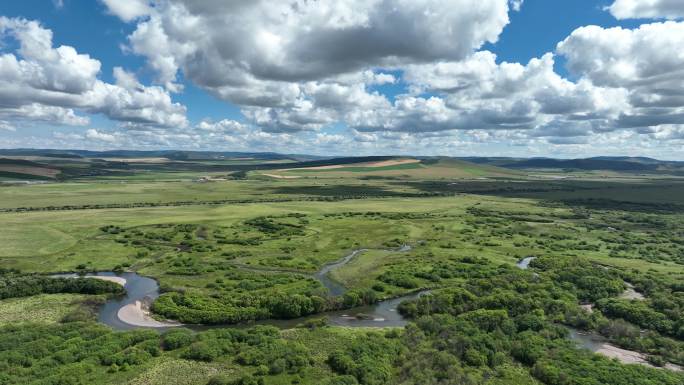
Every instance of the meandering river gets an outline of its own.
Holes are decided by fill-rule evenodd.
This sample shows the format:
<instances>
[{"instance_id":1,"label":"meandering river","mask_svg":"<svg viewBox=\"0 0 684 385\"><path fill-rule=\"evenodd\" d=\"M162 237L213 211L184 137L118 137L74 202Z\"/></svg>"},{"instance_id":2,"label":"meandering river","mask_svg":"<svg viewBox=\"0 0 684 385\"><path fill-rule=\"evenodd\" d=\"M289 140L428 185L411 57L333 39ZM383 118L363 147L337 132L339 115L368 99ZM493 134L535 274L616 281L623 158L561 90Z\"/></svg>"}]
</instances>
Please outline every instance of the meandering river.
<instances>
[{"instance_id":1,"label":"meandering river","mask_svg":"<svg viewBox=\"0 0 684 385\"><path fill-rule=\"evenodd\" d=\"M156 280L130 272L118 274L111 272L101 272L96 274L86 275L95 278L104 279L117 282L123 285L126 290L126 296L109 299L101 308L98 317L99 321L118 330L127 330L139 328L152 328L161 329L175 327L181 325L173 322L162 322L152 319L144 309L160 295L159 286ZM407 321L397 310L398 305L403 301L417 298L424 294L428 291L421 291L396 298L385 300L372 305L345 310L328 312L289 320L268 320L258 321L253 324L264 324L276 326L282 328L291 328L307 320L327 316L330 324L334 325L352 327L397 327L406 325ZM330 277L331 272L351 262L354 258L369 249L357 249L339 260L326 265L313 275L321 284L327 288L331 295L337 296L345 293L347 289L341 284ZM220 326L186 325L184 326L199 330L214 327L243 327L246 325L224 325ZM406 245L389 251L395 252L407 252L411 250L411 246ZM54 277L77 277L77 274L58 274Z\"/></svg>"},{"instance_id":2,"label":"meandering river","mask_svg":"<svg viewBox=\"0 0 684 385\"><path fill-rule=\"evenodd\" d=\"M165 329L182 325L171 322L162 322L152 319L144 309L149 304L160 295L157 280L130 272L118 274L111 272L101 272L87 276L116 282L123 285L127 292L125 296L108 300L101 308L98 317L99 321L117 330L127 330L139 328ZM220 325L216 326L196 325L184 325L192 329L199 330L220 327L244 327L252 325L270 325L282 328L291 328L307 320L328 316L329 324L350 327L404 327L408 322L397 310L398 305L403 301L415 299L429 292L422 291L382 301L373 305L345 310L328 312L289 320L261 320L248 325ZM606 342L605 338L595 333L580 331L569 327L569 338L585 349L613 358L627 364L634 363L652 366L641 353L620 348ZM331 295L342 295L347 289L329 276L331 272L351 262L354 258L369 249L357 249L339 260L326 265L312 276L318 280L327 288ZM530 263L536 257L528 257L519 261L516 266L522 269L528 269ZM629 298L643 298L629 285L625 295ZM665 369L681 371L682 367L672 364L666 364ZM411 250L411 246L405 245L391 252L406 252ZM57 277L79 277L74 273L53 275Z\"/></svg>"}]
</instances>

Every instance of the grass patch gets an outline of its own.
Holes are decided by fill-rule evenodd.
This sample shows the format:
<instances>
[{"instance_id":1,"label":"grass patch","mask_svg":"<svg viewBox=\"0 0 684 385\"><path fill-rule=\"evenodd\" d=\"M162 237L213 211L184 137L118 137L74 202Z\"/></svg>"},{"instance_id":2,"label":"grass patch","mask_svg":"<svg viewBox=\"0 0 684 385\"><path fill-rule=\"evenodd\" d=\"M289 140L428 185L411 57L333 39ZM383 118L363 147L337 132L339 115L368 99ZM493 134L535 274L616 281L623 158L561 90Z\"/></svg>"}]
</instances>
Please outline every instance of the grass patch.
<instances>
[{"instance_id":1,"label":"grass patch","mask_svg":"<svg viewBox=\"0 0 684 385\"><path fill-rule=\"evenodd\" d=\"M83 311L86 303L93 300L92 296L71 294L46 294L29 297L0 300L0 325L9 325L26 322L47 324L60 322L66 317Z\"/></svg>"}]
</instances>

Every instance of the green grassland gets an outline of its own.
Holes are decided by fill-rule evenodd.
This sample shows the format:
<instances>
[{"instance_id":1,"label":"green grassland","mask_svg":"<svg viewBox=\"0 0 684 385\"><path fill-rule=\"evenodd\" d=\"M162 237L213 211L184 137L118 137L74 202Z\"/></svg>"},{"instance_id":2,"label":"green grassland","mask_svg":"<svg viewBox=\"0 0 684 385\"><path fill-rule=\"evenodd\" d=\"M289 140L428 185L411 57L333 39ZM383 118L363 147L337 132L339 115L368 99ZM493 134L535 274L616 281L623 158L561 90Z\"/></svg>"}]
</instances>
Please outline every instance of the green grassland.
<instances>
[{"instance_id":1,"label":"green grassland","mask_svg":"<svg viewBox=\"0 0 684 385\"><path fill-rule=\"evenodd\" d=\"M46 294L29 297L0 300L0 325L11 325L25 322L50 324L59 322L63 320L68 316L85 312L87 317L87 309L94 300L98 304L98 297L74 294Z\"/></svg>"},{"instance_id":2,"label":"green grassland","mask_svg":"<svg viewBox=\"0 0 684 385\"><path fill-rule=\"evenodd\" d=\"M183 311L194 306L241 306L241 299L329 297L325 289L311 274L357 249L366 249L344 266L332 272L331 277L355 293L372 293L372 301L427 288L450 297L449 307L465 297L472 308L449 311L420 303L408 309L417 320L405 331L307 327L280 331L260 330L248 338L220 328L193 336L188 344L171 350L157 334L118 333L92 323L92 297L66 293L0 300L0 334L28 340L54 337L61 344L98 351L98 359L84 359L82 365L44 352L33 358L33 368L16 369L35 378L48 378L48 368L57 367L59 378L81 378L87 383L202 384L215 377L215 384L260 384L239 378L260 378L264 384L383 384L383 378L401 378L404 384L418 384L415 373L438 373L440 365L453 368L464 384L561 384L552 373L556 369L572 376L599 367L602 373L635 371L637 378L655 375L572 350L553 325L560 322L605 332L615 317L601 318L638 304L608 301L604 296L587 296L586 291L622 289L628 279L653 297L631 322L649 331L649 336L612 336L622 344L675 363L684 358L676 316L681 313L681 283L684 279L684 183L677 178L578 175L566 180L543 180L514 171L447 158L385 167L359 167L351 165L335 169L271 171L250 171L243 180L198 181L201 176L227 176L223 173L155 171L127 176L106 175L60 183L0 186L0 269L16 269L28 273L128 270L156 278L168 297L186 299ZM538 349L558 355L556 364L544 361L534 352L520 353L514 347L529 338L538 342ZM468 315L501 320L500 325L515 323L519 329L473 331L477 323ZM528 310L540 319L530 321L517 314L521 292L536 300ZM527 256L539 257L536 276L516 270L514 264ZM600 300L595 316L577 315L579 302ZM107 342L105 353L79 336L87 332ZM22 362L0 349L0 370ZM673 354L653 348L654 342L671 344ZM464 342L458 339L472 331L482 339ZM286 361L288 370L268 367L274 360ZM550 261L576 261L584 267L555 265ZM439 343L439 334L455 334L447 345ZM267 177L264 173L301 177L287 180ZM303 357L301 362L287 362L288 355ZM510 320L496 312L507 307ZM405 347L414 343L421 348L413 352ZM20 326L29 320L43 326ZM490 353L475 352L486 344ZM411 250L397 251L401 245L411 245ZM506 341L494 347L488 340ZM434 311L450 315L430 317ZM576 278L595 273L586 281ZM374 365L380 371L364 372ZM111 353L117 360L102 358Z\"/></svg>"},{"instance_id":3,"label":"green grassland","mask_svg":"<svg viewBox=\"0 0 684 385\"><path fill-rule=\"evenodd\" d=\"M569 255L579 254L605 263L628 264L635 259L643 269L677 270L682 250L677 241L682 218L681 214L663 215L569 207L550 207L536 200L460 195L455 197L350 200L335 202L291 202L125 209L85 210L1 214L5 230L0 235L3 247L0 253L4 265L36 271L73 270L75 266L84 263L97 270L110 269L119 264L129 264L138 268L159 269L175 259L190 257L200 263L227 260L231 263L312 272L323 264L340 258L346 252L356 248L382 248L385 243L397 240L409 244L416 244L413 254L419 251L441 254L473 255L511 263L525 256L548 252ZM265 233L247 222L263 216L272 216L274 221L285 224L289 221L302 227L295 233ZM198 245L192 250L176 251L185 236ZM193 230L183 234L171 225L193 225ZM100 230L106 226L119 226L121 233L113 234ZM626 238L635 240L634 248L618 248ZM160 239L164 233L174 234L169 240ZM203 237L197 236L200 231L207 234ZM299 219L287 215L303 215Z\"/></svg>"},{"instance_id":4,"label":"green grassland","mask_svg":"<svg viewBox=\"0 0 684 385\"><path fill-rule=\"evenodd\" d=\"M407 186L396 186L380 181L368 180L322 181L300 180L277 180L255 177L254 179L242 181L222 181L198 182L190 179L172 180L129 180L121 181L103 180L83 182L71 182L55 184L25 185L16 185L0 187L0 209L33 208L78 209L88 205L115 205L120 208L136 204L165 205L172 206L179 202L193 203L197 204L228 201L299 200L311 197L332 196L392 196L404 194L420 194L421 190ZM207 174L193 174L197 178Z\"/></svg>"}]
</instances>

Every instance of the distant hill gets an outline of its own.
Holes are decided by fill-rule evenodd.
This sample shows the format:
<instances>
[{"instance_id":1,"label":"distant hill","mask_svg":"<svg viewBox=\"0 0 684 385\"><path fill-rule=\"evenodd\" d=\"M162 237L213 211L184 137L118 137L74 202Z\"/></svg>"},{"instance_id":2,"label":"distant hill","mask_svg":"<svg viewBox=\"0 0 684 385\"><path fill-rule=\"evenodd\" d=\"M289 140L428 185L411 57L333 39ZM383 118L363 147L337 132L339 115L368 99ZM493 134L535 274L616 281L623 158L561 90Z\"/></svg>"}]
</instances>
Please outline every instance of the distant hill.
<instances>
[{"instance_id":1,"label":"distant hill","mask_svg":"<svg viewBox=\"0 0 684 385\"><path fill-rule=\"evenodd\" d=\"M279 169L284 167L293 168L304 168L323 167L333 165L384 161L394 158L390 156L353 157L327 159L322 157L305 155L286 155L273 153L223 152L178 151L104 151L36 149L0 150L0 177L4 179L19 180L42 178L59 180L104 176L122 176L152 172L192 172L205 173L223 172L227 173Z\"/></svg>"},{"instance_id":2,"label":"distant hill","mask_svg":"<svg viewBox=\"0 0 684 385\"><path fill-rule=\"evenodd\" d=\"M0 156L26 156L56 158L164 158L181 161L190 160L216 160L238 158L250 158L262 160L270 160L287 159L296 161L324 159L324 157L307 155L287 154L281 154L269 152L230 152L196 151L162 150L156 151L132 150L93 151L85 150L67 150L45 149L0 149Z\"/></svg>"},{"instance_id":3,"label":"distant hill","mask_svg":"<svg viewBox=\"0 0 684 385\"><path fill-rule=\"evenodd\" d=\"M684 175L684 162L666 161L645 157L603 156L575 159L492 157L422 157L400 156L328 157L295 154L280 154L272 152L239 152L163 150L155 151L123 150L101 151L42 149L0 149L0 179L56 179L60 180L101 176L123 176L151 172L173 172L224 173L260 171L264 174L304 177L315 173L317 177L361 176L374 178L383 177L403 177L427 179L458 178L507 178L524 176L526 171L535 170L585 171L609 171L629 173L643 173L659 175Z\"/></svg>"},{"instance_id":4,"label":"distant hill","mask_svg":"<svg viewBox=\"0 0 684 385\"><path fill-rule=\"evenodd\" d=\"M564 169L591 170L631 171L656 171L659 164L649 164L637 162L614 160L584 159L563 160L555 159L529 159L527 160L514 162L501 165L502 167L511 168L541 168Z\"/></svg>"},{"instance_id":5,"label":"distant hill","mask_svg":"<svg viewBox=\"0 0 684 385\"><path fill-rule=\"evenodd\" d=\"M656 164L664 162L660 160L652 158L644 157L634 157L616 156L612 157L608 156L601 156L597 157L586 158L590 160L609 161L621 161L630 162L645 163Z\"/></svg>"},{"instance_id":6,"label":"distant hill","mask_svg":"<svg viewBox=\"0 0 684 385\"><path fill-rule=\"evenodd\" d=\"M43 164L23 159L14 159L0 158L0 178L7 179L34 180L48 180L57 178L61 171L60 169Z\"/></svg>"},{"instance_id":7,"label":"distant hill","mask_svg":"<svg viewBox=\"0 0 684 385\"><path fill-rule=\"evenodd\" d=\"M601 157L595 157L579 159L528 158L482 157L471 157L459 158L464 160L479 164L487 164L510 169L548 169L571 170L598 171L602 170L606 171L629 172L656 173L673 173L677 174L684 173L684 162L668 161L663 161L651 158L643 157L611 157L603 156Z\"/></svg>"}]
</instances>

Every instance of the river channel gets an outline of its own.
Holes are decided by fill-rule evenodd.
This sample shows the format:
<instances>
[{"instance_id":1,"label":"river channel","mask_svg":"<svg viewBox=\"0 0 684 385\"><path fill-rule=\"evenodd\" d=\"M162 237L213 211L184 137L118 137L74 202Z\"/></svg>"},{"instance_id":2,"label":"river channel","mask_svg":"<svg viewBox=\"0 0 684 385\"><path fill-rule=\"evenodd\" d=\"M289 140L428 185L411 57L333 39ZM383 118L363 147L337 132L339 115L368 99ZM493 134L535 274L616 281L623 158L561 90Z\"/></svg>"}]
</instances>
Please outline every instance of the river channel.
<instances>
[{"instance_id":1,"label":"river channel","mask_svg":"<svg viewBox=\"0 0 684 385\"><path fill-rule=\"evenodd\" d=\"M159 286L156 280L130 272L117 274L112 272L99 272L85 277L93 277L123 283L126 290L126 296L109 299L101 308L98 317L98 321L118 330L127 330L141 328L167 329L181 325L153 320L141 308L141 304L149 304L160 295ZM404 327L408 322L398 311L397 307L403 301L415 299L427 293L427 291L421 291L395 298L384 300L372 305L345 310L334 311L288 320L264 320L244 325L221 325L217 326L197 325L183 325L194 330L203 330L219 327L244 327L254 325L270 325L285 329L294 327L307 320L327 316L330 325L353 327ZM585 349L617 359L624 363L634 363L652 366L641 353L619 348L606 342L605 338L595 333L581 331L568 327L570 339ZM339 260L326 265L312 276L318 280L327 288L331 295L342 295L347 289L341 284L330 277L331 272L349 263L357 256L368 249L357 249ZM528 257L519 261L515 266L527 270L534 257ZM392 251L397 252L406 252L411 250L411 246L405 245ZM683 368L669 363L665 368L679 371ZM75 274L58 274L54 277L79 277ZM121 316L129 313L125 318Z\"/></svg>"},{"instance_id":2,"label":"river channel","mask_svg":"<svg viewBox=\"0 0 684 385\"><path fill-rule=\"evenodd\" d=\"M144 308L160 295L158 282L154 279L129 272L118 274L111 272L100 272L95 274L85 275L89 277L104 279L123 283L126 290L126 296L109 299L101 308L98 317L98 321L118 330L127 330L139 328L149 328L162 329L180 326L179 324L155 321L145 314ZM288 320L268 320L258 321L250 324L272 325L282 328L291 328L309 319L327 316L330 324L334 325L352 327L398 327L405 326L408 321L396 310L401 301L416 299L427 292L421 291L395 298L384 300L372 305L344 310L334 311ZM368 249L357 249L339 260L326 265L313 275L322 285L326 287L331 295L338 296L344 294L347 289L341 284L330 277L331 272L345 265ZM200 330L218 326L190 325L182 325L190 328ZM390 251L399 252L407 252L412 249L408 244ZM77 277L77 274L59 274L54 277ZM243 327L246 325L224 325L219 327Z\"/></svg>"},{"instance_id":3,"label":"river channel","mask_svg":"<svg viewBox=\"0 0 684 385\"><path fill-rule=\"evenodd\" d=\"M566 326L569 332L568 337L579 346L592 352L600 354L612 358L616 358L621 362L627 364L639 364L652 367L656 367L649 363L646 356L641 353L620 348L607 342L606 338L594 332L585 332ZM627 288L620 298L639 300L645 299L640 293L636 292L631 284L627 283ZM522 269L528 269L529 265L536 257L528 257L519 261L516 266ZM674 364L668 363L663 368L676 371L681 371L682 367Z\"/></svg>"}]
</instances>

